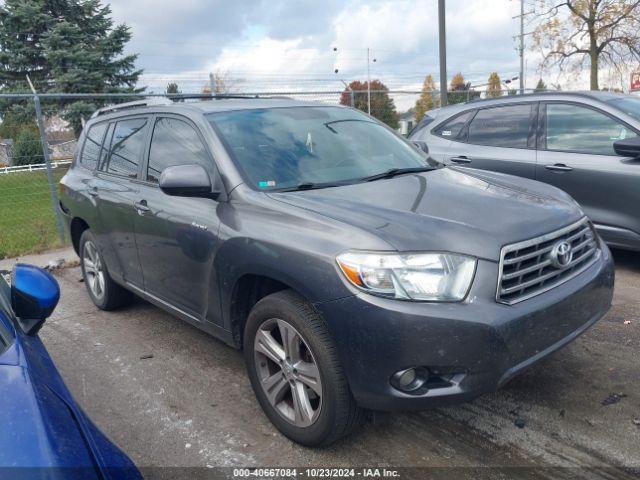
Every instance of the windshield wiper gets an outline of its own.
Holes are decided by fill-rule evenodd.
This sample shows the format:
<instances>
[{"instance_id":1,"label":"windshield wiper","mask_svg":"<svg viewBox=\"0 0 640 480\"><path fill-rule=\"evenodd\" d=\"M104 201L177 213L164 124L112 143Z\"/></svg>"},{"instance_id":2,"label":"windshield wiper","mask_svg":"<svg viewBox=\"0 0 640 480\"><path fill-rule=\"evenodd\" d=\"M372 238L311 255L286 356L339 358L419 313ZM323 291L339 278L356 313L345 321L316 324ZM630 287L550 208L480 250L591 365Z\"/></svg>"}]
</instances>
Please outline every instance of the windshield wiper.
<instances>
[{"instance_id":1,"label":"windshield wiper","mask_svg":"<svg viewBox=\"0 0 640 480\"><path fill-rule=\"evenodd\" d=\"M361 181L373 181L381 179L391 178L398 175L410 173L421 172L429 171L435 168L428 166L421 166L419 167L393 168L388 170L384 172L361 178Z\"/></svg>"},{"instance_id":2,"label":"windshield wiper","mask_svg":"<svg viewBox=\"0 0 640 480\"><path fill-rule=\"evenodd\" d=\"M292 187L285 188L281 189L273 190L271 191L278 192L284 192L297 191L317 189L338 186L340 184L327 182L323 183L319 183L305 182Z\"/></svg>"}]
</instances>

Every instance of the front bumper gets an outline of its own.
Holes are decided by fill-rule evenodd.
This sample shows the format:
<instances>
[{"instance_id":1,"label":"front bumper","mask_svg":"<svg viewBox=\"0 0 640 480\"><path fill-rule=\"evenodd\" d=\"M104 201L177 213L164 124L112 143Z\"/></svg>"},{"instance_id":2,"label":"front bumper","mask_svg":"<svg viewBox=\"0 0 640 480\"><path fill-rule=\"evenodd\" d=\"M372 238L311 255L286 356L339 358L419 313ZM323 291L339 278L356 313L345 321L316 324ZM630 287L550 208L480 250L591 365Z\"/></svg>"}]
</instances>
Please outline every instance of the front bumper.
<instances>
[{"instance_id":1,"label":"front bumper","mask_svg":"<svg viewBox=\"0 0 640 480\"><path fill-rule=\"evenodd\" d=\"M337 345L342 364L357 402L363 407L378 410L396 410L419 409L467 400L498 388L519 372L573 340L606 314L610 307L613 294L614 276L613 260L607 246L601 245L601 256L588 270L554 289L512 306L500 304L495 301L495 292L498 275L498 263L479 260L474 286L464 303L422 303L393 300L362 294L317 304ZM434 371L459 371L451 385L414 394L401 392L390 384L390 377L399 370L423 365Z\"/></svg>"}]
</instances>

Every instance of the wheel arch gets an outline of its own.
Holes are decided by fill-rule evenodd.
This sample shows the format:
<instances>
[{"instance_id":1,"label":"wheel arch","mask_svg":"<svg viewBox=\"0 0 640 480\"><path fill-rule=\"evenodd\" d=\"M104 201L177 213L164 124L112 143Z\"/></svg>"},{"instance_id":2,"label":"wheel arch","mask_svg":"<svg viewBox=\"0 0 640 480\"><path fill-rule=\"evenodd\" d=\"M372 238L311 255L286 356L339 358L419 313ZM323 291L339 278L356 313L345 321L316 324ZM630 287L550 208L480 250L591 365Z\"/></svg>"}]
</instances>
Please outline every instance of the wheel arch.
<instances>
[{"instance_id":1,"label":"wheel arch","mask_svg":"<svg viewBox=\"0 0 640 480\"><path fill-rule=\"evenodd\" d=\"M74 217L70 223L70 234L72 245L76 254L80 255L79 248L80 239L85 230L90 228L88 223L83 219L79 217Z\"/></svg>"},{"instance_id":2,"label":"wheel arch","mask_svg":"<svg viewBox=\"0 0 640 480\"><path fill-rule=\"evenodd\" d=\"M228 312L230 323L235 345L239 348L242 348L242 344L245 324L251 310L256 303L267 296L280 291L287 290L291 290L303 298L308 299L300 291L287 282L277 278L275 276L258 273L245 273L237 279L232 289L229 303Z\"/></svg>"}]
</instances>

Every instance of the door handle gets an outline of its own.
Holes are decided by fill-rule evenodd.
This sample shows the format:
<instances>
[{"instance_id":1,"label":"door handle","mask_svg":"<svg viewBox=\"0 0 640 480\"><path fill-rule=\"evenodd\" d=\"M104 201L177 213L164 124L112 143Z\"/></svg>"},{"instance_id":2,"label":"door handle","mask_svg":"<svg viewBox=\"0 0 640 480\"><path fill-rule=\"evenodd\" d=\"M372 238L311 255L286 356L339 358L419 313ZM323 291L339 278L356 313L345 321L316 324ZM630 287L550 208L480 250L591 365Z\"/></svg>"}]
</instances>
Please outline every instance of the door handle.
<instances>
[{"instance_id":1,"label":"door handle","mask_svg":"<svg viewBox=\"0 0 640 480\"><path fill-rule=\"evenodd\" d=\"M553 164L551 165L547 165L544 167L548 170L562 172L569 172L573 170L573 168L564 164Z\"/></svg>"},{"instance_id":2,"label":"door handle","mask_svg":"<svg viewBox=\"0 0 640 480\"><path fill-rule=\"evenodd\" d=\"M470 159L465 156L456 156L458 157L454 157L450 158L450 161L460 164L467 164L471 163L471 159Z\"/></svg>"},{"instance_id":3,"label":"door handle","mask_svg":"<svg viewBox=\"0 0 640 480\"><path fill-rule=\"evenodd\" d=\"M93 196L94 197L98 196L98 191L97 187L93 186L90 186L87 191L89 195Z\"/></svg>"},{"instance_id":4,"label":"door handle","mask_svg":"<svg viewBox=\"0 0 640 480\"><path fill-rule=\"evenodd\" d=\"M139 215L143 215L148 212L150 211L150 209L147 204L146 200L141 200L140 202L136 202L135 201L134 206Z\"/></svg>"}]
</instances>

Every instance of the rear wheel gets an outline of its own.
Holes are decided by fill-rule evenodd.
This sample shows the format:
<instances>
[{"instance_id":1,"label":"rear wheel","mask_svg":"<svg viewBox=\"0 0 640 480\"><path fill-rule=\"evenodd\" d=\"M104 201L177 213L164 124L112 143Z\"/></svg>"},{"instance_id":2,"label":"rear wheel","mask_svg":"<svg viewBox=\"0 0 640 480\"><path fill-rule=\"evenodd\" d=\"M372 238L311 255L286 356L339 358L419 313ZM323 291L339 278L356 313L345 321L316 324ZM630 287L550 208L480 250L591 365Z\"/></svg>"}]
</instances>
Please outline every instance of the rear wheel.
<instances>
[{"instance_id":1,"label":"rear wheel","mask_svg":"<svg viewBox=\"0 0 640 480\"><path fill-rule=\"evenodd\" d=\"M103 310L112 310L124 305L130 301L132 296L130 292L126 290L112 280L106 268L102 255L98 249L97 244L90 230L85 230L80 238L79 247L83 277L86 288L94 304L99 308Z\"/></svg>"},{"instance_id":2,"label":"rear wheel","mask_svg":"<svg viewBox=\"0 0 640 480\"><path fill-rule=\"evenodd\" d=\"M296 442L308 446L318 446L327 445L348 434L363 419L363 411L356 405L337 357L336 349L322 319L308 302L292 291L283 291L268 296L258 302L252 310L247 321L244 338L245 360L253 388L259 402L272 423L285 435Z\"/></svg>"}]
</instances>

